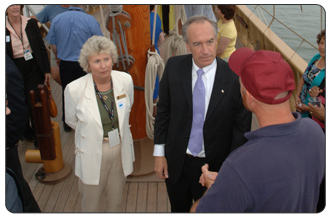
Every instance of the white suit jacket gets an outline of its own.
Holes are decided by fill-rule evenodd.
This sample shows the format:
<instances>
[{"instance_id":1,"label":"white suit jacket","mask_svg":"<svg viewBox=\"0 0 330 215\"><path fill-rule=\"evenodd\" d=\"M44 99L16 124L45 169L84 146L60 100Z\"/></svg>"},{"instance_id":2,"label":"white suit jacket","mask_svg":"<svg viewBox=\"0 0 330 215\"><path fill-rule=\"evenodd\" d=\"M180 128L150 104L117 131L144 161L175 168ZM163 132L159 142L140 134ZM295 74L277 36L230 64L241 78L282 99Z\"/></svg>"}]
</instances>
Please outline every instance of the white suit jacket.
<instances>
[{"instance_id":1,"label":"white suit jacket","mask_svg":"<svg viewBox=\"0 0 330 215\"><path fill-rule=\"evenodd\" d=\"M75 130L75 174L81 179L83 183L91 185L99 185L102 153L103 129L93 82L92 74L90 73L67 85L64 92L65 104L65 122ZM134 98L133 83L131 76L126 73L112 70L111 75L113 86L115 101L118 117L121 142L121 153L123 169L125 176L129 175L133 170L133 163L135 159L133 141L132 135L130 130L129 119L130 113Z\"/></svg>"}]
</instances>

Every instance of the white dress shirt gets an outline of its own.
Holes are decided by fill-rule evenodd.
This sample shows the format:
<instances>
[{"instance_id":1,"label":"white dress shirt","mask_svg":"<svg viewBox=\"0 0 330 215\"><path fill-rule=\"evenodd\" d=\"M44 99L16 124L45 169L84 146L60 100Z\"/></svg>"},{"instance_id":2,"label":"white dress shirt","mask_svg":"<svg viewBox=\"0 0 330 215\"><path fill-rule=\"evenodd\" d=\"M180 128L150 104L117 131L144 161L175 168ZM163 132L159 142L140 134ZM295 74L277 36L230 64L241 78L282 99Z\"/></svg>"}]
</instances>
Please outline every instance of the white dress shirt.
<instances>
[{"instance_id":1,"label":"white dress shirt","mask_svg":"<svg viewBox=\"0 0 330 215\"><path fill-rule=\"evenodd\" d=\"M215 76L217 67L217 63L215 58L214 61L210 65L203 68L204 74L203 73L202 78L205 88L205 110L204 119L205 119L207 112L212 92ZM165 156L165 144L156 144L155 143L154 148L153 156ZM193 92L195 84L197 80L197 71L199 68L195 63L193 59L192 76L192 92ZM202 150L197 156L198 157L205 157L204 143L203 141L203 145ZM189 151L188 147L186 153L189 154L193 154Z\"/></svg>"}]
</instances>

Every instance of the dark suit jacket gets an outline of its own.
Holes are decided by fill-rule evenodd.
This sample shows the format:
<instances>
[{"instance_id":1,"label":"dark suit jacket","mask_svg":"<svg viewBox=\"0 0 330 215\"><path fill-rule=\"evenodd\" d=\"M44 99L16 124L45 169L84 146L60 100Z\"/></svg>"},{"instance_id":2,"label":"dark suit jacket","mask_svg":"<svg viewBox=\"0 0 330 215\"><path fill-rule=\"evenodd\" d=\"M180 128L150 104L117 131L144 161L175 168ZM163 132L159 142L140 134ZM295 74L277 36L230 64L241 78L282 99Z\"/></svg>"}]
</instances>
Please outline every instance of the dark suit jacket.
<instances>
[{"instance_id":1,"label":"dark suit jacket","mask_svg":"<svg viewBox=\"0 0 330 215\"><path fill-rule=\"evenodd\" d=\"M27 106L25 102L25 97L24 84L22 76L18 69L12 60L6 55L6 91L9 109L11 110L11 114L6 116L6 145L7 147L15 145L19 141L23 134L23 132L27 123L28 117L28 112Z\"/></svg>"},{"instance_id":2,"label":"dark suit jacket","mask_svg":"<svg viewBox=\"0 0 330 215\"><path fill-rule=\"evenodd\" d=\"M27 23L25 30L27 36L33 53L33 56L36 60L38 64L40 70L44 77L45 72L46 73L50 73L50 65L48 57L47 51L40 33L40 29L39 28L36 20L31 18ZM13 60L13 52L12 47L11 40L8 42L6 42L6 52L11 59ZM6 36L10 36L10 32L6 27Z\"/></svg>"},{"instance_id":3,"label":"dark suit jacket","mask_svg":"<svg viewBox=\"0 0 330 215\"><path fill-rule=\"evenodd\" d=\"M192 108L192 54L181 56L173 57L168 60L160 85L159 92L159 101L157 107L157 112L154 131L154 140L155 144L165 144L165 155L168 164L169 180L174 183L178 180L183 167L187 147L191 130L193 113ZM223 162L231 151L242 145L246 142L244 135L245 132L250 131L251 125L251 112L247 111L242 103L239 80L237 75L231 70L226 62L217 57L217 69L215 77L214 84L203 128L204 140L204 145L206 157L206 161L210 166L210 170L214 171L218 171Z\"/></svg>"},{"instance_id":4,"label":"dark suit jacket","mask_svg":"<svg viewBox=\"0 0 330 215\"><path fill-rule=\"evenodd\" d=\"M8 103L8 106L12 112L6 116L6 167L12 170L14 173L19 194L22 199L23 207L23 212L40 212L40 208L35 200L28 184L24 179L20 162L17 149L15 145L19 141L23 134L28 118L27 106L25 102L25 95L24 84L22 76L20 72L10 57L6 55L6 91Z\"/></svg>"}]
</instances>

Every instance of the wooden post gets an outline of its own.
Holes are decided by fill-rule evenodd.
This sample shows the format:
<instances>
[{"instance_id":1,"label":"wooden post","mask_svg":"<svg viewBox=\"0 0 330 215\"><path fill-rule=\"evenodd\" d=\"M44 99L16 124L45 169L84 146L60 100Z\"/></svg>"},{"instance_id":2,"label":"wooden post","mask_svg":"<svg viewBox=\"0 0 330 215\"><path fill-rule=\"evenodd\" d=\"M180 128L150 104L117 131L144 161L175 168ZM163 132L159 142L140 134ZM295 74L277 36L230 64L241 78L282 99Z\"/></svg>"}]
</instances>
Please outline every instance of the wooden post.
<instances>
[{"instance_id":1,"label":"wooden post","mask_svg":"<svg viewBox=\"0 0 330 215\"><path fill-rule=\"evenodd\" d=\"M150 12L149 5L123 5L123 10L129 14L131 18L130 23L130 27L126 31L126 36L128 49L128 53L134 57L135 61L134 66L128 71L132 77L135 86L144 88L145 78L145 71L147 63L147 52L150 47L151 42L150 23ZM147 137L146 130L146 110L144 96L144 92L138 89L134 89L134 102L130 116L130 121L132 134L134 140L145 138Z\"/></svg>"}]
</instances>

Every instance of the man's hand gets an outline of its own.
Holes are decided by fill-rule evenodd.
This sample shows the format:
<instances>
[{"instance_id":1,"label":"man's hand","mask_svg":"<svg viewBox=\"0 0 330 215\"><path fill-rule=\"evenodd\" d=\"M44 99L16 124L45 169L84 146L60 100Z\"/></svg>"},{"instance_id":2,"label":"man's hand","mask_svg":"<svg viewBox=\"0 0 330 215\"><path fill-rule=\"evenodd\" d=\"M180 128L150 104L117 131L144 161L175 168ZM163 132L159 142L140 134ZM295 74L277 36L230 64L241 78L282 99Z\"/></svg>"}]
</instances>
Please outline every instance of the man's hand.
<instances>
[{"instance_id":1,"label":"man's hand","mask_svg":"<svg viewBox=\"0 0 330 215\"><path fill-rule=\"evenodd\" d=\"M155 156L155 170L157 177L161 179L165 179L169 177L168 174L168 170L167 161L165 157L163 156Z\"/></svg>"},{"instance_id":2,"label":"man's hand","mask_svg":"<svg viewBox=\"0 0 330 215\"><path fill-rule=\"evenodd\" d=\"M217 172L212 172L208 170L210 165L206 164L202 166L202 169L201 167L203 173L202 174L200 178L199 184L200 183L203 185L201 186L206 186L208 190L209 188L214 182L218 174Z\"/></svg>"}]
</instances>

